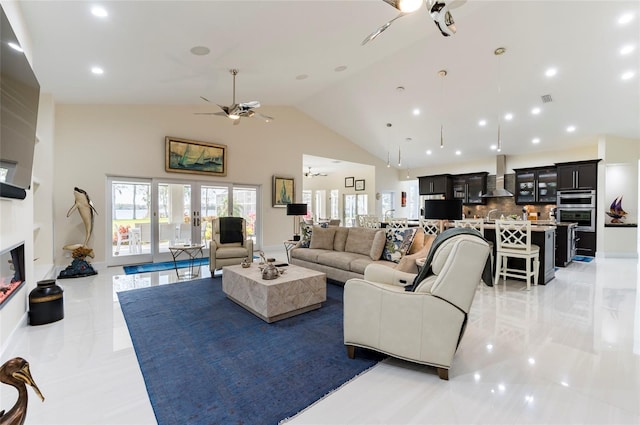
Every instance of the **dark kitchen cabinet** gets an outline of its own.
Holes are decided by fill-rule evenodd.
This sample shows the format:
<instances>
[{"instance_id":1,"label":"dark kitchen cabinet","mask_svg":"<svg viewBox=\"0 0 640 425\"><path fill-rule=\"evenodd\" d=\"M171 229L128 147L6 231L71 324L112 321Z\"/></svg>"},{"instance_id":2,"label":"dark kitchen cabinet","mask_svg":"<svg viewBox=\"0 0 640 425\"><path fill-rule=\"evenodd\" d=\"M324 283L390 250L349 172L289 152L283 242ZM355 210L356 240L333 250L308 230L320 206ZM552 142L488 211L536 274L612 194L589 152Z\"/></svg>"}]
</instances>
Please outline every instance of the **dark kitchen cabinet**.
<instances>
[{"instance_id":1,"label":"dark kitchen cabinet","mask_svg":"<svg viewBox=\"0 0 640 425\"><path fill-rule=\"evenodd\" d=\"M418 177L419 183L419 189L420 195L435 195L440 194L444 195L445 199L452 199L453 195L452 184L452 178L450 174L442 174L440 175L424 176Z\"/></svg>"},{"instance_id":2,"label":"dark kitchen cabinet","mask_svg":"<svg viewBox=\"0 0 640 425\"><path fill-rule=\"evenodd\" d=\"M576 254L578 255L595 257L596 249L596 232L580 231L576 231Z\"/></svg>"},{"instance_id":3,"label":"dark kitchen cabinet","mask_svg":"<svg viewBox=\"0 0 640 425\"><path fill-rule=\"evenodd\" d=\"M539 167L523 169L514 169L516 175L515 204L556 204L557 180L556 166L547 166L545 167Z\"/></svg>"},{"instance_id":4,"label":"dark kitchen cabinet","mask_svg":"<svg viewBox=\"0 0 640 425\"><path fill-rule=\"evenodd\" d=\"M483 172L479 173L462 174L452 176L453 192L453 198L462 200L464 205L474 205L485 204L487 199L482 196L487 193L487 172Z\"/></svg>"},{"instance_id":5,"label":"dark kitchen cabinet","mask_svg":"<svg viewBox=\"0 0 640 425\"><path fill-rule=\"evenodd\" d=\"M565 163L557 163L557 190L586 189L597 190L597 164L600 160L595 160L581 161Z\"/></svg>"}]
</instances>

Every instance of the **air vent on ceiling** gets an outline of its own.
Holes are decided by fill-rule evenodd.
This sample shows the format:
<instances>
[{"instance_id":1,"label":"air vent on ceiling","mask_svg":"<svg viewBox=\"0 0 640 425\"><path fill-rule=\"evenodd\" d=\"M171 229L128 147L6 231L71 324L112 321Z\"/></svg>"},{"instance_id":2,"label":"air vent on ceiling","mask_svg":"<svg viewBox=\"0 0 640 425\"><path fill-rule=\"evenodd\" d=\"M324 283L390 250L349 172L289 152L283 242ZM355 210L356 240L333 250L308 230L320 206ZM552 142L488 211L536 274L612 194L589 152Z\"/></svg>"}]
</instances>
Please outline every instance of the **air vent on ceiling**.
<instances>
[{"instance_id":1,"label":"air vent on ceiling","mask_svg":"<svg viewBox=\"0 0 640 425\"><path fill-rule=\"evenodd\" d=\"M550 94L545 94L547 95L542 95L541 98L543 102L544 103L548 103L552 102L552 98Z\"/></svg>"}]
</instances>

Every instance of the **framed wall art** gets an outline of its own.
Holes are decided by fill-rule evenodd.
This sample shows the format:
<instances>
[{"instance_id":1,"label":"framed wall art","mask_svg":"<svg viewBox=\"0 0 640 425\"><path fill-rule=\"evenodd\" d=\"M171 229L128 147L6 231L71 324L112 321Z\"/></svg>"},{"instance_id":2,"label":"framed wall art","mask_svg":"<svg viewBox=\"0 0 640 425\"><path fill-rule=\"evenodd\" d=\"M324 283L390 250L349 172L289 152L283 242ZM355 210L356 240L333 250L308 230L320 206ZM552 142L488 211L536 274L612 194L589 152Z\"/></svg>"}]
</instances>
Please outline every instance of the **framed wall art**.
<instances>
[{"instance_id":1,"label":"framed wall art","mask_svg":"<svg viewBox=\"0 0 640 425\"><path fill-rule=\"evenodd\" d=\"M355 190L358 191L364 191L365 189L365 180L363 179L361 180L355 180Z\"/></svg>"},{"instance_id":2,"label":"framed wall art","mask_svg":"<svg viewBox=\"0 0 640 425\"><path fill-rule=\"evenodd\" d=\"M170 172L211 175L214 176L227 176L227 146L218 144L190 140L171 137L165 137L165 171Z\"/></svg>"},{"instance_id":3,"label":"framed wall art","mask_svg":"<svg viewBox=\"0 0 640 425\"><path fill-rule=\"evenodd\" d=\"M272 201L272 207L286 207L286 205L295 202L295 191L294 178L292 177L273 176Z\"/></svg>"},{"instance_id":4,"label":"framed wall art","mask_svg":"<svg viewBox=\"0 0 640 425\"><path fill-rule=\"evenodd\" d=\"M345 188L349 188L354 187L354 177L345 177Z\"/></svg>"}]
</instances>

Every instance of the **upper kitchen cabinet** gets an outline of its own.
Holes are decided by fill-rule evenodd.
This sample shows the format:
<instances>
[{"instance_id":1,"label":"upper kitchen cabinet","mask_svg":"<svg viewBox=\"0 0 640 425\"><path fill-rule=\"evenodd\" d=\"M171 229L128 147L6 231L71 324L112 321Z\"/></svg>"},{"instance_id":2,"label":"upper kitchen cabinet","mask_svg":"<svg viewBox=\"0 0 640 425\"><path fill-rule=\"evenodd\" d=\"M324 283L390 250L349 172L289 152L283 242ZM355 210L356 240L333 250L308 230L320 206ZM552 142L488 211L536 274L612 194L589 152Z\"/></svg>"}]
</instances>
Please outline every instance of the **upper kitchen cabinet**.
<instances>
[{"instance_id":1,"label":"upper kitchen cabinet","mask_svg":"<svg viewBox=\"0 0 640 425\"><path fill-rule=\"evenodd\" d=\"M597 159L596 160L592 160L562 163L557 163L557 190L586 189L597 190L597 163L601 160Z\"/></svg>"},{"instance_id":2,"label":"upper kitchen cabinet","mask_svg":"<svg viewBox=\"0 0 640 425\"><path fill-rule=\"evenodd\" d=\"M465 205L472 205L485 204L487 199L482 197L487 191L487 172L481 172L479 173L475 173L456 175L452 176L453 188L453 195L454 199L461 199Z\"/></svg>"},{"instance_id":3,"label":"upper kitchen cabinet","mask_svg":"<svg viewBox=\"0 0 640 425\"><path fill-rule=\"evenodd\" d=\"M521 169L514 169L516 176L515 200L516 204L556 204L557 180L556 166L547 166L545 167L540 167Z\"/></svg>"},{"instance_id":4,"label":"upper kitchen cabinet","mask_svg":"<svg viewBox=\"0 0 640 425\"><path fill-rule=\"evenodd\" d=\"M419 189L420 195L435 195L440 194L444 195L445 199L452 199L453 195L452 184L452 178L450 174L442 174L440 175L424 176L418 177L419 183Z\"/></svg>"}]
</instances>

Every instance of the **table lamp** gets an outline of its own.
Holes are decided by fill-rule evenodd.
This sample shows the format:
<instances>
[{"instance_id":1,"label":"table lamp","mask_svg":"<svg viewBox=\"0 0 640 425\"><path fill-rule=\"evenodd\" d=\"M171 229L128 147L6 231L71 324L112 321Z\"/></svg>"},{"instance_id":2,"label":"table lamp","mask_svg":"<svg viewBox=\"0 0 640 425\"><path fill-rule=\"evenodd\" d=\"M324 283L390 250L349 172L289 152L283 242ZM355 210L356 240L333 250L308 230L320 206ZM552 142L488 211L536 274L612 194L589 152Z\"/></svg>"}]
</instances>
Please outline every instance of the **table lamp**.
<instances>
[{"instance_id":1,"label":"table lamp","mask_svg":"<svg viewBox=\"0 0 640 425\"><path fill-rule=\"evenodd\" d=\"M293 240L300 240L299 230L300 216L303 216L307 214L307 203L290 203L286 205L287 215L290 216L294 216L294 233Z\"/></svg>"}]
</instances>

